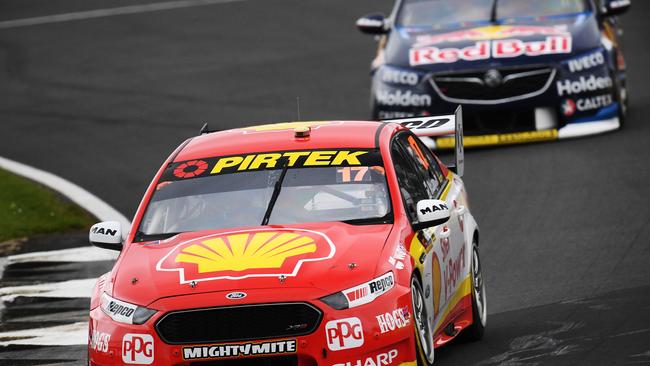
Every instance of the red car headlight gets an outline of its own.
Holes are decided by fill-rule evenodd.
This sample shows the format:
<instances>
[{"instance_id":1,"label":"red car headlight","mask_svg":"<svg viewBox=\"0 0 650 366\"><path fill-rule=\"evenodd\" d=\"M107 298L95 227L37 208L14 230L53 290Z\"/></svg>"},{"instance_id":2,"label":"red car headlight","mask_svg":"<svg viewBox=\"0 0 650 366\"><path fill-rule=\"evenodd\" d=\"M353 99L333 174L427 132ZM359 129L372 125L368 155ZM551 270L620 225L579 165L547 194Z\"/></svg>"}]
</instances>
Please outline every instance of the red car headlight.
<instances>
[{"instance_id":1,"label":"red car headlight","mask_svg":"<svg viewBox=\"0 0 650 366\"><path fill-rule=\"evenodd\" d=\"M391 290L395 286L395 281L393 272L389 272L365 283L324 297L320 299L329 306L337 310L340 310L357 307L374 301L375 299Z\"/></svg>"},{"instance_id":2,"label":"red car headlight","mask_svg":"<svg viewBox=\"0 0 650 366\"><path fill-rule=\"evenodd\" d=\"M142 307L119 300L112 297L106 293L102 293L100 306L103 312L112 319L117 322L128 324L143 324L154 315L158 311Z\"/></svg>"}]
</instances>

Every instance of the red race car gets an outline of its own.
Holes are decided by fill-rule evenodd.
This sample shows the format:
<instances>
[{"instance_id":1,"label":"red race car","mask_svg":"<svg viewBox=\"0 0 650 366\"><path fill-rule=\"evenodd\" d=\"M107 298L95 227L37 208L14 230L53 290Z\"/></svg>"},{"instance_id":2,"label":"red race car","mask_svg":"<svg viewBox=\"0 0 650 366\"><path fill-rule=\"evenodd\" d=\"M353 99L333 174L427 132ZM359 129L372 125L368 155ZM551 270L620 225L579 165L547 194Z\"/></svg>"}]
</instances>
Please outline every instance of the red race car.
<instances>
[{"instance_id":1,"label":"red race car","mask_svg":"<svg viewBox=\"0 0 650 366\"><path fill-rule=\"evenodd\" d=\"M403 120L395 123L329 121L285 123L201 134L184 142L164 163L147 191L126 237L117 222L105 222L92 226L89 239L95 246L122 251L112 271L99 279L92 295L89 328L89 365L222 365L333 366L430 365L434 360L434 349L461 335L474 339L482 338L486 321L486 299L478 251L478 227L470 211L463 181L462 116L457 115ZM444 166L416 136L443 136L456 133L456 166Z\"/></svg>"}]
</instances>

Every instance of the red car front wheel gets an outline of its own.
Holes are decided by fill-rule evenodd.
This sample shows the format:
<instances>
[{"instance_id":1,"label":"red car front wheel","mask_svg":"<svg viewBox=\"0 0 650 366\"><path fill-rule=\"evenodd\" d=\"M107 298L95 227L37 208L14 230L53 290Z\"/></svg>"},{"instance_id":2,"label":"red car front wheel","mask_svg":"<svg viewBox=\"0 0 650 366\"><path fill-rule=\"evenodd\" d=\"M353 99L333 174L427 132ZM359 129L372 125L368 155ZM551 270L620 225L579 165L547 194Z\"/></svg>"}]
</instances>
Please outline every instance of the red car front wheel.
<instances>
[{"instance_id":1,"label":"red car front wheel","mask_svg":"<svg viewBox=\"0 0 650 366\"><path fill-rule=\"evenodd\" d=\"M418 361L418 365L425 366L429 366L433 364L434 356L433 333L431 327L431 320L426 309L424 296L420 280L414 275L411 280L411 291L414 319L414 326L417 340L416 341L416 348L419 354Z\"/></svg>"}]
</instances>

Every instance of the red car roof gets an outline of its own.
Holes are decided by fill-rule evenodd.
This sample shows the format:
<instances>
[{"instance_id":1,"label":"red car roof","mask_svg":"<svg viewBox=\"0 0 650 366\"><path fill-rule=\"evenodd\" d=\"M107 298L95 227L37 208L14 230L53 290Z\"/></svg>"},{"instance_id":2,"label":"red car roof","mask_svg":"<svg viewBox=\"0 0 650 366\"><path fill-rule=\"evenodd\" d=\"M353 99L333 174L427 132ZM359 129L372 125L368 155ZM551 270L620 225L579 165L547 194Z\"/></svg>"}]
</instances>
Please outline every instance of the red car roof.
<instances>
[{"instance_id":1,"label":"red car roof","mask_svg":"<svg viewBox=\"0 0 650 366\"><path fill-rule=\"evenodd\" d=\"M209 157L235 155L244 153L336 148L376 148L378 143L377 133L382 125L380 122L360 121L324 121L320 122L292 122L257 126L212 133L199 136L191 140L180 152L173 161L184 161ZM310 137L305 139L295 137L295 128L306 127L311 127Z\"/></svg>"}]
</instances>

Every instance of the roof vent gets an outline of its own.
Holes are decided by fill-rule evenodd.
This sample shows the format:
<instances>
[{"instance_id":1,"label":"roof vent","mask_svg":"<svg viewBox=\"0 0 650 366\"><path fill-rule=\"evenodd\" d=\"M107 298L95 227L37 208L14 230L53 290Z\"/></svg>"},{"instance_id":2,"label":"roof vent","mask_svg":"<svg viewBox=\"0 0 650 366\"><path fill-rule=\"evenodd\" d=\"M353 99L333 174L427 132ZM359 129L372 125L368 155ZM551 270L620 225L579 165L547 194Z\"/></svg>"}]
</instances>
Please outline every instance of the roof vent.
<instances>
[{"instance_id":1,"label":"roof vent","mask_svg":"<svg viewBox=\"0 0 650 366\"><path fill-rule=\"evenodd\" d=\"M309 138L310 136L311 131L311 127L304 126L302 127L298 127L294 129L295 137L296 138Z\"/></svg>"}]
</instances>

